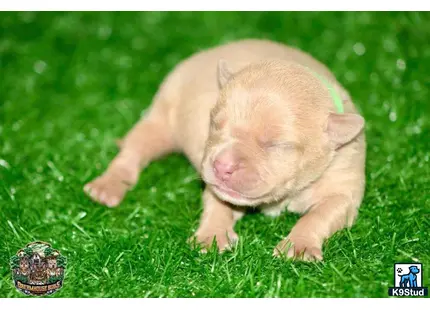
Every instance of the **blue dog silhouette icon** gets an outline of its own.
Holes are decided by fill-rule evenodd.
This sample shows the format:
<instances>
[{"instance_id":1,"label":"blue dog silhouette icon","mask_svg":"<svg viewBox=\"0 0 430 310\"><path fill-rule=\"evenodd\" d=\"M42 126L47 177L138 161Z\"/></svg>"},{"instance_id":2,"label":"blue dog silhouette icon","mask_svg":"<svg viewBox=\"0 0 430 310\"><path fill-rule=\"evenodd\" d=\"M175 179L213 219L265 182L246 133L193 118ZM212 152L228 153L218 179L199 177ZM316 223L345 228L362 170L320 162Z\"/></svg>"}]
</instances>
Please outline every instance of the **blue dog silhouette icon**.
<instances>
[{"instance_id":1,"label":"blue dog silhouette icon","mask_svg":"<svg viewBox=\"0 0 430 310\"><path fill-rule=\"evenodd\" d=\"M400 287L418 287L417 282L417 275L420 271L418 267L416 266L410 266L409 269L410 272L407 274L401 275L400 273L399 276L401 277L400 282Z\"/></svg>"}]
</instances>

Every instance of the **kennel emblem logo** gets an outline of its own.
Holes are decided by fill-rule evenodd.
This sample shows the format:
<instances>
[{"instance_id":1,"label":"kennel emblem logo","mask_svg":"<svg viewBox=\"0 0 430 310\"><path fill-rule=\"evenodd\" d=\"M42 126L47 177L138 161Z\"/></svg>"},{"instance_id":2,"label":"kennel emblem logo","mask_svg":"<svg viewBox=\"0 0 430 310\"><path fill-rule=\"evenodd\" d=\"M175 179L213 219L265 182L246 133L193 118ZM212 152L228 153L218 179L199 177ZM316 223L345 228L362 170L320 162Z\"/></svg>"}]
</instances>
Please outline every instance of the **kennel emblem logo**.
<instances>
[{"instance_id":1,"label":"kennel emblem logo","mask_svg":"<svg viewBox=\"0 0 430 310\"><path fill-rule=\"evenodd\" d=\"M421 263L395 263L394 266L394 287L389 288L388 293L389 296L428 296L428 288L424 287L423 280L423 269Z\"/></svg>"},{"instance_id":2,"label":"kennel emblem logo","mask_svg":"<svg viewBox=\"0 0 430 310\"><path fill-rule=\"evenodd\" d=\"M39 296L44 295L50 295L62 288L67 260L58 250L52 248L50 244L42 241L37 241L28 244L17 252L10 260L10 265L12 272L12 276L14 284L17 290L27 295Z\"/></svg>"}]
</instances>

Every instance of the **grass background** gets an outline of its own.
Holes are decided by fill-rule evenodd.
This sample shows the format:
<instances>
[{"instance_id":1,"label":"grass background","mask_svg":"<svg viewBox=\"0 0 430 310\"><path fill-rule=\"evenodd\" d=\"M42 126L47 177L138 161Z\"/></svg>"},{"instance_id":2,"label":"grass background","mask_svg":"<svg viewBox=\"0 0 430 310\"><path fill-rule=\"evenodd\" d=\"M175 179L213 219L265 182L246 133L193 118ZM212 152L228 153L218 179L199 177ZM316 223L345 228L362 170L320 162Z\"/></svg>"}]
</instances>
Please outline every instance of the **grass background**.
<instances>
[{"instance_id":1,"label":"grass background","mask_svg":"<svg viewBox=\"0 0 430 310\"><path fill-rule=\"evenodd\" d=\"M13 287L8 259L29 242L40 239L49 242L69 260L64 287L53 297L386 297L388 288L393 285L393 263L419 261L424 264L424 284L430 286L430 224L430 106L429 101L430 69L430 13L329 13L234 13L63 13L1 12L0 20L0 297L22 297ZM182 155L172 155L150 165L142 174L138 185L117 209L108 209L90 201L82 191L83 184L101 173L116 153L114 139L125 134L138 119L142 110L148 106L162 78L182 59L203 48L245 37L268 38L299 47L327 64L352 95L367 121L367 191L355 227L339 232L324 244L325 263L310 264L272 259L272 249L291 229L298 217L287 213L274 220L257 214L247 216L235 227L242 241L233 253L201 255L186 245L186 240L196 228L201 210L200 197L202 188L191 166Z\"/></svg>"}]
</instances>

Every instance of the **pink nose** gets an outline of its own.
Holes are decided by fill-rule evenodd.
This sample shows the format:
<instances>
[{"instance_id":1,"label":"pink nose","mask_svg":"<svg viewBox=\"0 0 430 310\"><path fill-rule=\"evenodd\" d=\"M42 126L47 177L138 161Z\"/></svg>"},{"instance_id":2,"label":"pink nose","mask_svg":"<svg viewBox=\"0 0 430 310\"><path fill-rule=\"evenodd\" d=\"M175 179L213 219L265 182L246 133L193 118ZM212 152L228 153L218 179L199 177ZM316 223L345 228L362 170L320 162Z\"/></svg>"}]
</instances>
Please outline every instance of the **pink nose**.
<instances>
[{"instance_id":1,"label":"pink nose","mask_svg":"<svg viewBox=\"0 0 430 310\"><path fill-rule=\"evenodd\" d=\"M232 158L228 156L221 156L221 158L216 159L213 164L213 167L215 175L219 180L225 181L229 180L231 176L237 169L237 165L233 159L234 158Z\"/></svg>"}]
</instances>

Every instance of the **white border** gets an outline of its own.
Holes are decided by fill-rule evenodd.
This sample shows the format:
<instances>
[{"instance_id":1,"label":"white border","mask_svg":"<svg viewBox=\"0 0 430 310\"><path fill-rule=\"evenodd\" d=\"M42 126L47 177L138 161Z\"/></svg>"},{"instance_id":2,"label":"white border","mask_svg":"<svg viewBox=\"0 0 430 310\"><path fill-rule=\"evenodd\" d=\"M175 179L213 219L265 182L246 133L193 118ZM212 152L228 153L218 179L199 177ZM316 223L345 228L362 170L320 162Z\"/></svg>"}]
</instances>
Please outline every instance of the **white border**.
<instances>
[{"instance_id":1,"label":"white border","mask_svg":"<svg viewBox=\"0 0 430 310\"><path fill-rule=\"evenodd\" d=\"M326 309L335 310L339 309L343 310L399 309L424 309L428 308L429 302L429 298L357 298L352 300L344 298L306 299L282 299L278 298L264 299L260 298L252 299L248 298L238 299L217 298L211 299L188 299L184 298L168 299L159 299L155 298L151 299L114 299L110 298L102 299L70 299L48 298L27 298L23 299L1 299L0 302L2 309L24 309L20 307L28 307L40 309L45 306L56 307L61 310L76 309L102 309L106 310L113 309L168 309L183 310L203 309L207 310L216 309L275 309Z\"/></svg>"},{"instance_id":2,"label":"white border","mask_svg":"<svg viewBox=\"0 0 430 310\"><path fill-rule=\"evenodd\" d=\"M399 1L376 1L372 0L350 1L330 0L320 1L316 0L286 1L272 0L256 1L255 3L226 0L209 1L175 0L142 1L130 0L113 1L109 0L99 1L78 0L70 1L48 0L16 0L12 1L1 1L0 10L5 11L49 11L53 10L68 11L91 10L106 11L129 10L133 11L184 10L221 10L277 11L318 10L391 10L395 11L410 10L429 10L430 6L428 1L417 0ZM127 308L136 309L151 309L155 307L163 309L203 309L221 308L235 309L261 307L279 308L281 309L297 307L304 309L316 306L317 309L324 309L328 308L332 310L341 309L355 310L372 309L382 309L387 307L424 309L423 305L428 305L428 299L410 298L370 299L330 299L212 299L95 299L84 299L27 298L23 299L0 299L1 309L15 309L23 307L45 306L56 307L63 310L81 308L102 309L123 309Z\"/></svg>"},{"instance_id":3,"label":"white border","mask_svg":"<svg viewBox=\"0 0 430 310\"><path fill-rule=\"evenodd\" d=\"M430 10L430 2L421 0L411 0L405 1L393 0L389 1L385 0L376 1L372 0L348 1L336 0L326 0L322 1L318 0L284 1L276 0L252 1L239 0L235 1L227 0L207 1L187 0L164 0L150 1L128 0L115 1L111 0L78 0L70 1L48 0L19 0L7 1L0 1L0 10L5 11L36 11L40 10L45 11L88 11L129 11L164 11L168 10L173 11L208 11L212 10L229 11L305 11L309 10L320 11L331 10L342 11L366 11L370 10L383 11L407 11Z\"/></svg>"}]
</instances>

